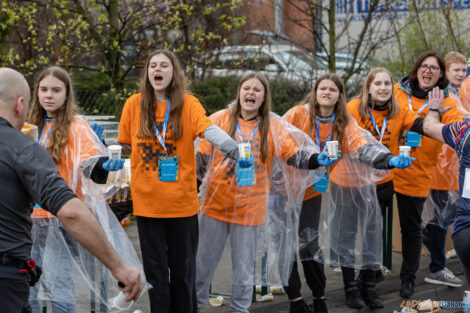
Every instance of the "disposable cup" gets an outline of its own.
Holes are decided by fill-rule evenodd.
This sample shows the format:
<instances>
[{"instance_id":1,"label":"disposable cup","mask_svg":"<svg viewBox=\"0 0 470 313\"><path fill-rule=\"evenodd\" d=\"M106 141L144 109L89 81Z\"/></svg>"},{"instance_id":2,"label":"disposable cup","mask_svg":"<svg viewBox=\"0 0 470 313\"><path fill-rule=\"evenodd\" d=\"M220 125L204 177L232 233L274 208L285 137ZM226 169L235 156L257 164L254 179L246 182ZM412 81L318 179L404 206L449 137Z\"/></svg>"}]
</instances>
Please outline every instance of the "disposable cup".
<instances>
[{"instance_id":1,"label":"disposable cup","mask_svg":"<svg viewBox=\"0 0 470 313\"><path fill-rule=\"evenodd\" d=\"M409 157L410 155L411 147L409 146L399 146L399 153L404 155L405 156Z\"/></svg>"},{"instance_id":2,"label":"disposable cup","mask_svg":"<svg viewBox=\"0 0 470 313\"><path fill-rule=\"evenodd\" d=\"M217 307L222 305L223 303L224 298L221 296L219 296L215 298L211 298L210 297L209 302L212 306L216 306Z\"/></svg>"},{"instance_id":3,"label":"disposable cup","mask_svg":"<svg viewBox=\"0 0 470 313\"><path fill-rule=\"evenodd\" d=\"M127 294L126 294L121 291L120 291L118 295L112 300L113 306L119 309L126 310L131 308L134 303L134 301L132 300L128 302L124 299L127 297Z\"/></svg>"},{"instance_id":4,"label":"disposable cup","mask_svg":"<svg viewBox=\"0 0 470 313\"><path fill-rule=\"evenodd\" d=\"M337 158L338 154L338 141L328 141L326 142L328 153L328 158L329 156L332 160L333 159Z\"/></svg>"},{"instance_id":5,"label":"disposable cup","mask_svg":"<svg viewBox=\"0 0 470 313\"><path fill-rule=\"evenodd\" d=\"M250 157L251 149L251 144L249 143L240 143L238 144L239 148L239 152L240 158L245 157L249 158Z\"/></svg>"},{"instance_id":6,"label":"disposable cup","mask_svg":"<svg viewBox=\"0 0 470 313\"><path fill-rule=\"evenodd\" d=\"M114 159L119 159L121 158L122 146L118 145L109 145L108 148L109 158Z\"/></svg>"}]
</instances>

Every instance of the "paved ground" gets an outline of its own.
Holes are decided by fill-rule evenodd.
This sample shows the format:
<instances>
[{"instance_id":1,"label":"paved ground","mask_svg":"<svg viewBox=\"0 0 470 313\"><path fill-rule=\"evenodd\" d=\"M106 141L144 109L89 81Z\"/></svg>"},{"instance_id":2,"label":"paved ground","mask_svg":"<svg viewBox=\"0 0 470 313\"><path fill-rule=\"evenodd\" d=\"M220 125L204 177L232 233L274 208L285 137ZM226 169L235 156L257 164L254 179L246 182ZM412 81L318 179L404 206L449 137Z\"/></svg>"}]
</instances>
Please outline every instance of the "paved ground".
<instances>
[{"instance_id":1,"label":"paved ground","mask_svg":"<svg viewBox=\"0 0 470 313\"><path fill-rule=\"evenodd\" d=\"M431 285L424 282L424 278L427 272L430 257L422 256L419 270L417 273L415 296L410 300L423 300L430 299L434 301L461 301L462 299L464 290L470 290L470 288L467 284L461 288L453 288L436 285ZM395 310L400 311L403 304L403 298L399 297L398 292L400 287L399 270L401 263L401 253L393 253L392 272L385 280L377 286L377 291L385 305L385 309L373 311L379 313L391 313ZM326 289L327 304L330 312L336 313L367 312L371 311L367 309L361 310L354 310L350 309L344 305L344 295L341 274L340 272L335 272L333 268L326 267L327 284ZM290 310L286 295L282 294L280 295L274 295L273 301L253 303L249 312L256 313L273 312L286 313ZM231 265L229 251L224 251L221 261L213 279L219 282L230 282L231 276ZM145 313L150 312L148 296L146 292L133 307L125 312L133 312L138 309ZM137 232L137 226L134 224L125 228L126 232L136 248L139 256L141 257L140 247ZM205 305L203 312L212 313L222 313L231 312L229 300L225 299L221 307L213 307L208 304ZM448 263L448 267L457 275L464 280L460 264L457 259L453 258ZM89 304L77 298L77 312L80 313L90 312ZM230 283L222 284L219 283L214 286L214 291L225 293L230 293ZM302 293L308 303L312 303L312 298L304 279L302 280ZM459 309L441 309L440 312L447 313L452 313L459 312ZM301 277L303 278L303 274L301 271Z\"/></svg>"},{"instance_id":2,"label":"paved ground","mask_svg":"<svg viewBox=\"0 0 470 313\"><path fill-rule=\"evenodd\" d=\"M421 257L420 268L417 274L415 295L411 300L422 300L431 299L434 301L458 301L462 300L464 290L470 290L468 284L461 288L452 288L444 286L435 285L431 285L424 282L424 278L427 272L430 257L424 256ZM400 311L402 303L404 299L398 296L398 291L400 287L399 270L401 263L401 253L393 253L392 270L392 274L386 278L386 280L377 286L377 291L385 305L385 309L373 311L379 313L384 312L391 313L395 310ZM326 288L327 304L330 312L340 313L359 312L359 310L352 310L344 305L344 295L341 274L340 272L335 272L333 268L326 267L327 284ZM288 312L289 306L286 295L274 295L273 301L253 304L250 311L254 313L269 312ZM219 281L230 281L231 273L231 265L229 253L225 251L215 275L215 280ZM224 300L222 307L213 307L207 304L202 312L215 313L220 313L231 312L229 300ZM125 228L127 233L134 244L140 256L140 248L137 233L137 228L135 224ZM148 298L145 294L129 312L139 309L145 312L150 312ZM463 280L463 274L458 260L454 258L448 261L448 267ZM308 302L312 302L312 297L303 278L302 285L302 292ZM218 284L216 291L230 293L230 288L229 284ZM441 309L440 312L447 313L460 311L457 309ZM369 313L368 309L360 311Z\"/></svg>"}]
</instances>

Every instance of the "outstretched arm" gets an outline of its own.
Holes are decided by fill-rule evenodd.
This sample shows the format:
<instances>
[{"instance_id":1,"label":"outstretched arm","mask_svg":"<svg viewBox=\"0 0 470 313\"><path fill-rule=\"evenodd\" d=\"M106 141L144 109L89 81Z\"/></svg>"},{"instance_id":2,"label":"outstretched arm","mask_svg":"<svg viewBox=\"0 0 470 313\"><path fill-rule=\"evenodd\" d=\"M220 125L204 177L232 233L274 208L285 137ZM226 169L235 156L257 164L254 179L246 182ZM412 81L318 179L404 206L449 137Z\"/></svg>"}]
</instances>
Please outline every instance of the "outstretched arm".
<instances>
[{"instance_id":1,"label":"outstretched arm","mask_svg":"<svg viewBox=\"0 0 470 313\"><path fill-rule=\"evenodd\" d=\"M429 111L424 121L423 126L423 130L426 135L442 142L444 141L442 134L442 129L444 125L440 122L440 115L451 109L451 107L445 108L444 105L444 92L437 87L436 87L431 91L429 93Z\"/></svg>"}]
</instances>

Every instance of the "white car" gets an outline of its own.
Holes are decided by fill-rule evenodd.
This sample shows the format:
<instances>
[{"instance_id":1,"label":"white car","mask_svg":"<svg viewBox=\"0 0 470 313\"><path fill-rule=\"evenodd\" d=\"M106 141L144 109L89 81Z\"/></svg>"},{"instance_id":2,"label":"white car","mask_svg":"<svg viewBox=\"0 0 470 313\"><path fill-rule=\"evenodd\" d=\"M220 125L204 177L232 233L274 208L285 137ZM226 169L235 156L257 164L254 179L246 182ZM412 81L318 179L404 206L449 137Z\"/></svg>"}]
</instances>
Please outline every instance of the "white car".
<instances>
[{"instance_id":1,"label":"white car","mask_svg":"<svg viewBox=\"0 0 470 313\"><path fill-rule=\"evenodd\" d=\"M246 45L241 46L228 46L218 50L214 50L201 57L206 60L207 66L203 71L201 67L196 69L199 78L214 77L222 77L234 75L239 77L250 71L257 71L263 73L270 81L280 79L309 85L313 85L314 80L318 77L327 72L325 66L319 63L314 66L300 49L287 45L266 45L262 46Z\"/></svg>"}]
</instances>

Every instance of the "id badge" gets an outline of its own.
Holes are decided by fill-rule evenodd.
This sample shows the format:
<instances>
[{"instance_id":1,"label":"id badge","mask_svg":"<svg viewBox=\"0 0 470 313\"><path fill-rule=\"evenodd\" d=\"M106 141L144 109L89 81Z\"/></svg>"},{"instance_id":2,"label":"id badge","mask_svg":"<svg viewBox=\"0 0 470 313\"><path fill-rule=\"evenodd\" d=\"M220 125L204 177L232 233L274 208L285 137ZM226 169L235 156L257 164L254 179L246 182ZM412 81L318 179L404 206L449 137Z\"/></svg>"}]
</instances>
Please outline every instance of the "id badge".
<instances>
[{"instance_id":1,"label":"id badge","mask_svg":"<svg viewBox=\"0 0 470 313\"><path fill-rule=\"evenodd\" d=\"M406 145L412 147L421 147L422 135L418 134L418 133L410 131L407 131L406 136Z\"/></svg>"},{"instance_id":2,"label":"id badge","mask_svg":"<svg viewBox=\"0 0 470 313\"><path fill-rule=\"evenodd\" d=\"M255 185L256 179L255 170L255 166L253 165L249 167L245 168L240 168L237 164L237 182L238 186L242 187L245 186L250 186Z\"/></svg>"},{"instance_id":3,"label":"id badge","mask_svg":"<svg viewBox=\"0 0 470 313\"><path fill-rule=\"evenodd\" d=\"M172 156L160 155L158 161L158 169L159 181L178 181L179 175L179 169L178 156Z\"/></svg>"},{"instance_id":4,"label":"id badge","mask_svg":"<svg viewBox=\"0 0 470 313\"><path fill-rule=\"evenodd\" d=\"M318 192L327 192L328 187L329 179L328 173L325 173L321 175L319 174L313 174L315 175L314 177L316 182L314 184L314 190Z\"/></svg>"}]
</instances>

